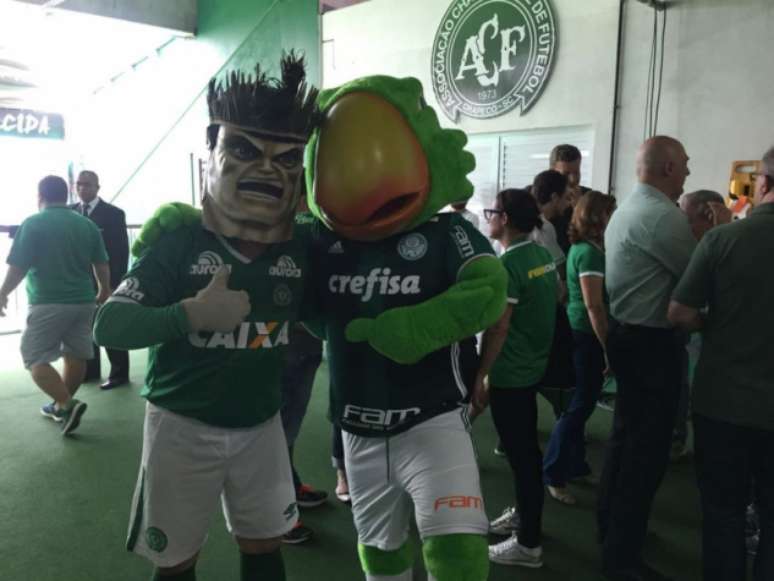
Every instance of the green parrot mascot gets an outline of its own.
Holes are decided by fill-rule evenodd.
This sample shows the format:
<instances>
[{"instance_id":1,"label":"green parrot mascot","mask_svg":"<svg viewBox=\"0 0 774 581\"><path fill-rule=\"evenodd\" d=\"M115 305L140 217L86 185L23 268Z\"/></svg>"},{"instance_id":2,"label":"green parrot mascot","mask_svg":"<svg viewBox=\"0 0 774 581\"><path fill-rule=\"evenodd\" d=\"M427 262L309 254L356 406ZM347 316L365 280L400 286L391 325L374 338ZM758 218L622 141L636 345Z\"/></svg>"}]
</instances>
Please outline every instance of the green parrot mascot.
<instances>
[{"instance_id":1,"label":"green parrot mascot","mask_svg":"<svg viewBox=\"0 0 774 581\"><path fill-rule=\"evenodd\" d=\"M487 521L480 489L478 468L469 432L468 406L478 363L474 335L495 323L505 311L507 276L486 238L459 214L438 212L448 204L469 199L474 190L466 175L476 167L474 157L463 149L468 139L462 131L442 129L434 110L425 103L420 81L372 75L320 93L317 104L321 113L305 149L307 203L311 214L298 215L294 235L308 250L304 275L310 327L326 340L330 378L330 414L343 433L346 466L362 565L367 581L411 581L413 557L408 535L410 515L415 514L428 578L437 581L484 581L488 576ZM200 212L183 204L164 205L145 227L134 250L141 253L164 240L164 232L201 223Z\"/></svg>"}]
</instances>

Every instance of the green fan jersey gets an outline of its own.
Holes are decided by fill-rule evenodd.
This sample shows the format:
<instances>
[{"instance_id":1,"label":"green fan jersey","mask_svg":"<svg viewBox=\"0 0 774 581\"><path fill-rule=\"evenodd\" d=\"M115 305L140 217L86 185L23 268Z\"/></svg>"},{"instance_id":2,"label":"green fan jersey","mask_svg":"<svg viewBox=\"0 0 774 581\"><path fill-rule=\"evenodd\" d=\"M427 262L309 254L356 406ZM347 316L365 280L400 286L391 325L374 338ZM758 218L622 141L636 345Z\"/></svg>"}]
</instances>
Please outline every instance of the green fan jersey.
<instances>
[{"instance_id":1,"label":"green fan jersey","mask_svg":"<svg viewBox=\"0 0 774 581\"><path fill-rule=\"evenodd\" d=\"M419 304L440 294L456 283L463 268L473 260L493 254L490 243L467 220L455 214L439 214L413 230L374 242L360 242L341 238L318 223L312 230L312 260L315 300L325 324L329 364L332 420L345 431L362 436L386 436L402 432L423 421L455 408L468 399L478 364L474 337L431 353L415 364L401 365L381 355L366 342L352 343L345 338L345 327L354 318L374 318L388 309Z\"/></svg>"},{"instance_id":2,"label":"green fan jersey","mask_svg":"<svg viewBox=\"0 0 774 581\"><path fill-rule=\"evenodd\" d=\"M599 277L604 280L605 274L605 256L603 251L594 244L584 241L573 244L570 249L567 264L567 280L568 296L567 313L572 330L594 333L593 331L583 297L580 279L586 277ZM604 303L608 305L608 296L603 284Z\"/></svg>"},{"instance_id":3,"label":"green fan jersey","mask_svg":"<svg viewBox=\"0 0 774 581\"><path fill-rule=\"evenodd\" d=\"M505 343L489 374L490 384L499 388L527 387L537 385L544 376L550 353L555 326L557 302L557 277L556 266L549 252L532 241L523 239L511 245L501 256L501 260L508 274L508 284L507 299L513 311Z\"/></svg>"},{"instance_id":4,"label":"green fan jersey","mask_svg":"<svg viewBox=\"0 0 774 581\"><path fill-rule=\"evenodd\" d=\"M255 426L275 415L280 407L280 379L292 325L298 318L303 298L306 273L306 251L303 239L268 245L263 254L252 260L242 255L229 240L205 230L200 224L166 233L158 242L136 261L110 300L134 303L149 307L169 306L192 296L209 284L215 272L223 265L230 270L229 289L246 291L249 295L251 311L245 321L231 332L197 332L150 348L148 370L142 395L151 402L170 411L216 426L235 428Z\"/></svg>"}]
</instances>

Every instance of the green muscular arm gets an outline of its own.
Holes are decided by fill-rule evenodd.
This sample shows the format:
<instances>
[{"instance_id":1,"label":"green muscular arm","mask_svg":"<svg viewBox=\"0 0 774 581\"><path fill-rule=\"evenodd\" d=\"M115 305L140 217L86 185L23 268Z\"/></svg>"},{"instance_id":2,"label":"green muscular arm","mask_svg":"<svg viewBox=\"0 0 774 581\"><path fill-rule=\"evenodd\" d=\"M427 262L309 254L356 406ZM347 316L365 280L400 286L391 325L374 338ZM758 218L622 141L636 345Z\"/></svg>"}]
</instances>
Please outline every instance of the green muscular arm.
<instances>
[{"instance_id":1,"label":"green muscular arm","mask_svg":"<svg viewBox=\"0 0 774 581\"><path fill-rule=\"evenodd\" d=\"M354 342L368 341L371 347L383 355L401 364L413 364L432 352L475 334L497 322L506 308L507 275L499 260L494 257L487 256L472 261L461 271L458 282L441 294L425 302L408 307L400 307L386 311L374 319L355 319L347 326L346 333L347 339Z\"/></svg>"},{"instance_id":2,"label":"green muscular arm","mask_svg":"<svg viewBox=\"0 0 774 581\"><path fill-rule=\"evenodd\" d=\"M160 206L153 215L144 225L132 247L132 255L137 257L150 247L154 245L164 232L171 232L185 225L193 224L201 221L201 210L187 204L176 202Z\"/></svg>"},{"instance_id":3,"label":"green muscular arm","mask_svg":"<svg viewBox=\"0 0 774 581\"><path fill-rule=\"evenodd\" d=\"M143 348L180 338L190 332L190 325L183 305L179 303L166 307L149 307L127 302L110 301L99 309L94 325L94 338L97 345L126 350Z\"/></svg>"}]
</instances>

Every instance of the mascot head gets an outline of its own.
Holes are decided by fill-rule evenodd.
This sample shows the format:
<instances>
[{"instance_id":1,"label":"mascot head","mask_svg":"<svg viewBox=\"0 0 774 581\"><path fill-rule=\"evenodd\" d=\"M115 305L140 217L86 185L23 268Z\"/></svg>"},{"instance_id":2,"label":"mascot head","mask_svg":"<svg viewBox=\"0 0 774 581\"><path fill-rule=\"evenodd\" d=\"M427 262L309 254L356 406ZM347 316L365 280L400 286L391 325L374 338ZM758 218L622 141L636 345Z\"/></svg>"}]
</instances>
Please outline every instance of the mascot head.
<instances>
[{"instance_id":1,"label":"mascot head","mask_svg":"<svg viewBox=\"0 0 774 581\"><path fill-rule=\"evenodd\" d=\"M382 75L358 79L340 87L322 92L318 101L323 115L310 140L305 154L309 209L330 228L345 238L364 241L379 240L412 228L424 222L449 203L466 200L473 194L473 186L465 176L476 167L473 155L463 149L468 139L462 131L441 129L435 110L425 104L421 83L415 78L399 79Z\"/></svg>"},{"instance_id":2,"label":"mascot head","mask_svg":"<svg viewBox=\"0 0 774 581\"><path fill-rule=\"evenodd\" d=\"M207 131L209 154L202 204L204 225L208 229L224 236L265 243L281 242L291 238L294 217L300 194L303 171L303 151L312 130L319 119L316 101L317 91L306 86L303 58L291 53L282 57L280 78L269 78L257 64L254 77L233 71L224 82L210 81L208 96L210 123Z\"/></svg>"}]
</instances>

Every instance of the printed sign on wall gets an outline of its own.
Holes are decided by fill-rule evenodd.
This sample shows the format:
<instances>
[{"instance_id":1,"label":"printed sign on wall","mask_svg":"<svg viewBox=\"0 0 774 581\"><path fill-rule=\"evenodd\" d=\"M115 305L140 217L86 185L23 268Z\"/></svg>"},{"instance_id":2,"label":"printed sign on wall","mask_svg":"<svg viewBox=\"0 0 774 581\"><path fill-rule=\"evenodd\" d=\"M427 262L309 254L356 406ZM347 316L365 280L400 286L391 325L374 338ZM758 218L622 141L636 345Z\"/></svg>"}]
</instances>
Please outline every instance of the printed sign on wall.
<instances>
[{"instance_id":1,"label":"printed sign on wall","mask_svg":"<svg viewBox=\"0 0 774 581\"><path fill-rule=\"evenodd\" d=\"M485 119L499 116L518 108L523 116L535 103L545 86L552 69L557 48L557 28L550 0L454 0L443 17L434 41L432 56L432 76L435 95L445 114L456 123L460 114L474 118Z\"/></svg>"},{"instance_id":2,"label":"printed sign on wall","mask_svg":"<svg viewBox=\"0 0 774 581\"><path fill-rule=\"evenodd\" d=\"M61 114L34 111L32 110L0 107L0 136L10 136L30 138L64 139L64 120Z\"/></svg>"}]
</instances>

